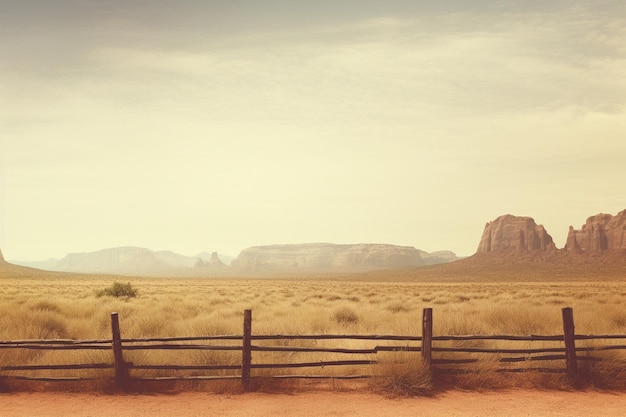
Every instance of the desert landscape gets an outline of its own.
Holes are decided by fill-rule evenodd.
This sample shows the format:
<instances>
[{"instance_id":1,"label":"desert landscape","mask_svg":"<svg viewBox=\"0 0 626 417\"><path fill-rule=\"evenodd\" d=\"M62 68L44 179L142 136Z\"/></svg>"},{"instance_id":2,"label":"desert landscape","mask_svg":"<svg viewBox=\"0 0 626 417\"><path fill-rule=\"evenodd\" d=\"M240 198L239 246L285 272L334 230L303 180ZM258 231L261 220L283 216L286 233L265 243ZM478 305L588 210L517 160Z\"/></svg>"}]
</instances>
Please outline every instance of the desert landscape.
<instances>
[{"instance_id":1,"label":"desert landscape","mask_svg":"<svg viewBox=\"0 0 626 417\"><path fill-rule=\"evenodd\" d=\"M199 265L205 277L198 277L198 267L167 270L188 272L188 276L125 276L48 271L13 265L0 258L0 400L10 416L108 415L112 406L118 415L171 415L208 416L289 414L294 416L415 415L497 416L548 415L555 416L618 415L626 404L626 354L622 343L626 339L625 280L626 210L617 214L590 216L580 230L570 228L566 248L558 249L545 229L529 217L502 216L486 224L475 255L462 259L447 259L431 264L393 268L395 262L407 263L406 253L425 257L416 250L385 245L285 245L245 250L246 268L216 262ZM568 355L541 352L563 352L567 339L565 306L574 310L576 335L601 335L602 343L590 337L576 341L577 365L572 375ZM432 354L425 359L426 309L429 316ZM120 357L130 368L116 369L115 332L120 338ZM245 333L254 337L246 366ZM92 346L90 350L67 350L69 344ZM173 350L176 343L188 343L183 350ZM87 269L91 254L81 257Z\"/></svg>"},{"instance_id":2,"label":"desert landscape","mask_svg":"<svg viewBox=\"0 0 626 417\"><path fill-rule=\"evenodd\" d=\"M252 369L252 389L300 389L311 378L342 382L344 378L357 380L370 391L398 395L427 395L452 388L473 389L534 388L568 389L572 386L620 390L626 387L626 359L617 336L603 344L599 352L591 340L578 341L581 361L577 383L564 370L564 357L547 357L539 369L529 353L538 349L562 350L564 323L560 311L566 306L574 310L576 335L623 335L626 319L622 303L626 293L623 280L626 210L616 215L591 216L580 231L569 230L578 239L568 239L568 247L557 250L550 235L530 218L503 216L486 225L475 256L435 265L398 269L380 269L380 264L368 271L347 272L343 267L320 269L294 268L288 259L291 249L279 254L283 268L272 267L280 278L259 278L256 274L221 277L127 277L43 271L2 262L0 296L0 341L83 340L99 341L111 337L111 312L118 313L123 340L144 339L210 337L217 338L241 335L245 310L253 313L252 336L293 335L273 343L285 347L253 352L254 363L324 363L329 365L319 369ZM130 379L163 381L161 389L184 390L193 381L191 386L214 392L238 392L242 386L234 380L241 375L241 341L226 342L223 351L205 351L195 344L175 354L166 346L154 351L127 350L124 360L134 364ZM12 347L5 343L1 358L7 388L20 386L24 370L11 370L10 365L37 366L68 363L111 363L112 350L70 351ZM423 309L432 309L432 335L452 339L435 343L435 368L425 368L419 355L424 329L421 324ZM96 390L109 390L114 371L110 368L65 370L67 378L92 380ZM481 337L494 335L552 337L554 341L462 340L472 334ZM27 379L54 382L60 370L33 369ZM357 335L334 346L314 335ZM509 349L523 349L528 356L513 360L501 355ZM470 363L454 373L443 363ZM347 353L360 352L351 363L340 363ZM201 366L225 367L207 373L191 368ZM501 351L495 358L470 349ZM189 370L167 371L171 363ZM465 355L451 350L469 348ZM301 246L295 256L306 257ZM359 334L378 341L359 340ZM516 362L511 368L501 365L507 362ZM288 341L303 335L310 338ZM400 343L392 340L405 335Z\"/></svg>"},{"instance_id":3,"label":"desert landscape","mask_svg":"<svg viewBox=\"0 0 626 417\"><path fill-rule=\"evenodd\" d=\"M396 0L288 1L129 1L5 0L0 10L0 397L1 416L382 416L555 416L622 415L626 404L626 201L620 186L626 178L626 32L624 0L530 2L449 0L437 2Z\"/></svg>"},{"instance_id":4,"label":"desert landscape","mask_svg":"<svg viewBox=\"0 0 626 417\"><path fill-rule=\"evenodd\" d=\"M623 334L626 323L623 302L626 290L618 275L597 276L591 281L587 272L576 263L574 268L557 267L561 272L569 271L571 279L544 281L541 269L531 273L527 261L516 269L501 258L491 266L499 265L503 280L494 277L494 271L480 275L477 268L458 269L453 283L450 276L453 264L439 265L441 277L434 268L349 274L297 276L284 276L280 279L218 278L157 278L83 275L43 271L2 264L0 295L0 340L67 339L94 339L110 337L109 314L119 311L124 338L240 334L243 309L253 310L255 334L420 334L421 309L430 305L434 312L434 334L462 335L473 334L561 334L560 307L571 306L575 309L577 334ZM105 416L114 408L117 415L261 416L273 414L301 416L372 415L380 416L439 415L475 416L520 415L583 416L591 414L618 415L626 404L622 391L626 385L626 355L612 352L594 370L593 380L574 390L564 373L551 374L529 373L499 374L495 372L492 360L472 367L472 374L452 380L426 378L417 353L380 358L380 364L364 369L354 366L342 371L321 371L325 375L374 373L375 379L327 382L294 381L277 383L265 379L263 370L253 372L255 394L242 393L239 382L215 381L145 383L140 393L111 395L111 384L99 382L0 382L3 411L11 416ZM1 350L0 365L111 361L111 353L15 351ZM175 361L180 364L238 362L240 354L182 352ZM99 295L103 289L122 279L131 283L138 296L123 298ZM133 352L125 359L137 362L171 363L172 354L165 350L153 353ZM78 374L108 381L113 371L83 371ZM35 377L55 377L60 371L36 371L29 374ZM133 371L135 377L158 377L160 371ZM307 353L304 360L319 360L321 356ZM341 347L358 347L364 345L351 341ZM5 377L21 373L2 371ZM563 367L562 361L555 361L557 369ZM504 346L503 341L488 346ZM410 390L402 384L413 384Z\"/></svg>"}]
</instances>

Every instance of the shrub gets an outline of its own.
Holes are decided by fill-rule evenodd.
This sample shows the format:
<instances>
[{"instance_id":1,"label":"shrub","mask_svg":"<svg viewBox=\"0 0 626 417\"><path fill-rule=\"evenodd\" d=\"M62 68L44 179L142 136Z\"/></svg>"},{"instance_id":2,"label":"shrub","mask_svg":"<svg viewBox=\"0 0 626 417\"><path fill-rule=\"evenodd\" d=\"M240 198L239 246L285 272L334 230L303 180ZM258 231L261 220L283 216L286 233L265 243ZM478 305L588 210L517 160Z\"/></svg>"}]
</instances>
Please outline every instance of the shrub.
<instances>
[{"instance_id":1,"label":"shrub","mask_svg":"<svg viewBox=\"0 0 626 417\"><path fill-rule=\"evenodd\" d=\"M378 371L380 378L373 379L371 383L373 388L394 396L429 396L433 395L433 385L431 373L427 365L426 365L413 354L404 352L398 352L381 359L377 366Z\"/></svg>"},{"instance_id":2,"label":"shrub","mask_svg":"<svg viewBox=\"0 0 626 417\"><path fill-rule=\"evenodd\" d=\"M395 301L397 302L392 302L391 304L387 305L386 309L391 312L394 313L409 312L410 308L406 306L406 305L399 301Z\"/></svg>"},{"instance_id":3,"label":"shrub","mask_svg":"<svg viewBox=\"0 0 626 417\"><path fill-rule=\"evenodd\" d=\"M136 297L138 295L138 291L131 286L130 282L126 283L114 282L111 287L106 288L102 290L97 291L96 294L98 297L107 296L119 298L125 298L127 299Z\"/></svg>"},{"instance_id":4,"label":"shrub","mask_svg":"<svg viewBox=\"0 0 626 417\"><path fill-rule=\"evenodd\" d=\"M340 324L355 324L359 322L359 318L356 312L352 309L348 307L344 307L335 311L334 316L335 321Z\"/></svg>"}]
</instances>

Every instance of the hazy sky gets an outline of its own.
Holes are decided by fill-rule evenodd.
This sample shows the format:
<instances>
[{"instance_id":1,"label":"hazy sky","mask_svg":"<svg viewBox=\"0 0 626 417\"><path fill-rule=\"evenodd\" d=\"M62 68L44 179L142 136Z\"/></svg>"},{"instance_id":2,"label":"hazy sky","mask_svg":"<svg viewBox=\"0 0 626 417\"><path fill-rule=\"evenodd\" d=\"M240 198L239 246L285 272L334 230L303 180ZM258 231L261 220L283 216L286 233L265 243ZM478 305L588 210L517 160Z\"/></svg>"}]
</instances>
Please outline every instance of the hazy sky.
<instances>
[{"instance_id":1,"label":"hazy sky","mask_svg":"<svg viewBox=\"0 0 626 417\"><path fill-rule=\"evenodd\" d=\"M505 213L530 216L544 226L562 248L569 224L579 228L588 216L602 212L614 214L626 208L626 6L625 1L420 1L414 0L254 1L0 0L0 247L7 259L37 260L128 244L189 254L212 250L234 255L247 246L276 243L388 243L413 246L428 251L448 249L465 256L475 252L485 223Z\"/></svg>"}]
</instances>

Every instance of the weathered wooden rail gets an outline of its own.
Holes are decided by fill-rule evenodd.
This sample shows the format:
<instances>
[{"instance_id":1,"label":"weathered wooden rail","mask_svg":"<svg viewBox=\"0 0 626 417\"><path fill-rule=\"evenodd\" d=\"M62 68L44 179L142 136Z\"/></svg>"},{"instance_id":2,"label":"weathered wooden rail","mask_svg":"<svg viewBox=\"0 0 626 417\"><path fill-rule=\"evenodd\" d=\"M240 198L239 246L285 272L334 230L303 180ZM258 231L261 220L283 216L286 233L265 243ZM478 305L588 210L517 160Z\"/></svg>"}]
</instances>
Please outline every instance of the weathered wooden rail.
<instances>
[{"instance_id":1,"label":"weathered wooden rail","mask_svg":"<svg viewBox=\"0 0 626 417\"><path fill-rule=\"evenodd\" d=\"M0 379L47 381L77 381L112 378L122 390L131 381L198 380L240 380L245 391L250 389L254 370L273 370L277 372L261 375L268 378L350 379L374 377L374 372L363 372L364 368L384 362L377 356L386 352L420 353L419 357L410 355L408 361L423 361L433 374L461 374L477 371L463 366L488 360L501 365L495 372L566 372L571 379L578 378L578 365L580 361L601 361L599 357L591 356L590 353L626 349L625 344L576 347L576 341L626 340L626 335L575 335L572 308L562 308L563 335L459 335L437 336L432 331L433 319L432 308L423 309L421 336L381 335L344 335L330 334L308 335L254 335L252 331L252 311L244 311L243 335L206 336L124 339L121 334L118 313L111 313L112 338L87 340L26 340L0 341ZM44 351L84 350L111 352L111 363L25 364L7 364L2 362L2 352L10 349ZM173 351L234 352L241 359L217 363L174 364L140 363L125 360L137 351ZM55 376L27 375L31 372L64 371L109 370L106 376ZM332 369L341 368L351 370L342 374L319 372L315 374L296 373L284 374L277 370L303 368ZM519 342L553 344L549 347L523 348L493 346L484 346L485 342L501 342L509 344ZM318 355L301 361L285 360L284 356L304 355ZM339 342L337 346L317 346L320 341ZM530 365L545 360L550 366L539 367ZM147 371L156 372L160 375L140 375ZM268 354L273 361L262 362ZM272 355L282 355L279 363ZM480 346L465 346L472 341ZM523 364L523 367L511 367L510 364ZM370 341L375 345L362 346ZM253 362L253 352L258 357ZM172 353L171 358L181 357Z\"/></svg>"}]
</instances>

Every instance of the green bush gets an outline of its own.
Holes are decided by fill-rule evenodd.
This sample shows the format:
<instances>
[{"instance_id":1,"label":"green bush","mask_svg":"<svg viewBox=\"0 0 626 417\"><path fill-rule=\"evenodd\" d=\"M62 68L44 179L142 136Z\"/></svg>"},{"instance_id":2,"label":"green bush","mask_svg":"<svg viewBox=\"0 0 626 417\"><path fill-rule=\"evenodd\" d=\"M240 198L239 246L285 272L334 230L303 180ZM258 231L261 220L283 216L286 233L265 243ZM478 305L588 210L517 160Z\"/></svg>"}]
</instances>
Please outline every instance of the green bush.
<instances>
[{"instance_id":1,"label":"green bush","mask_svg":"<svg viewBox=\"0 0 626 417\"><path fill-rule=\"evenodd\" d=\"M97 291L96 295L99 297L106 296L121 298L125 298L127 299L136 297L138 295L138 291L131 286L130 282L126 283L114 282L111 287L106 288L102 290Z\"/></svg>"}]
</instances>

